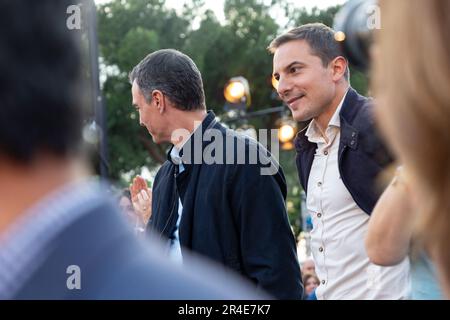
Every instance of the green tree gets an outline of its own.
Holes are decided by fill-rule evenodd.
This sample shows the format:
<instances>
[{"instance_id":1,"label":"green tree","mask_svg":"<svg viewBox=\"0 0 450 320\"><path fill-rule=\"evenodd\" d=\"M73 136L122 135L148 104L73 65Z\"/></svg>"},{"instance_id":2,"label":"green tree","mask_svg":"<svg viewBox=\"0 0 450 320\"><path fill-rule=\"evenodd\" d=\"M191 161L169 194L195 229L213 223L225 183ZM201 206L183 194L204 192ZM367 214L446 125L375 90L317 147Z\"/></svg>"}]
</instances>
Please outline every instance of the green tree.
<instances>
[{"instance_id":1,"label":"green tree","mask_svg":"<svg viewBox=\"0 0 450 320\"><path fill-rule=\"evenodd\" d=\"M207 14L203 20L199 29L190 34L191 41L187 42L186 52L192 53L203 75L207 105L218 113L222 113L224 104L223 91L224 85L231 77L240 75L245 77L249 82L252 95L252 108L256 110L266 107L270 104L270 86L266 80L271 74L272 59L265 49L268 43L278 30L278 26L274 20L269 14L270 6L266 5L261 1L251 0L226 0L224 7L226 24L222 27L211 13Z\"/></svg>"},{"instance_id":2,"label":"green tree","mask_svg":"<svg viewBox=\"0 0 450 320\"><path fill-rule=\"evenodd\" d=\"M150 52L166 47L179 48L183 46L190 27L190 18L194 13L200 2L195 0L191 6L186 6L182 15L178 16L173 9L167 9L162 0L115 0L99 7L98 11L99 21L99 37L101 57L106 69L113 67L116 72L108 74L107 80L103 85L103 92L106 100L109 147L109 154L110 174L112 179L119 180L122 174L131 171L138 172L143 165L153 167L164 162L165 147L154 144L148 132L139 126L138 115L131 106L130 86L128 82L128 74L135 65Z\"/></svg>"}]
</instances>

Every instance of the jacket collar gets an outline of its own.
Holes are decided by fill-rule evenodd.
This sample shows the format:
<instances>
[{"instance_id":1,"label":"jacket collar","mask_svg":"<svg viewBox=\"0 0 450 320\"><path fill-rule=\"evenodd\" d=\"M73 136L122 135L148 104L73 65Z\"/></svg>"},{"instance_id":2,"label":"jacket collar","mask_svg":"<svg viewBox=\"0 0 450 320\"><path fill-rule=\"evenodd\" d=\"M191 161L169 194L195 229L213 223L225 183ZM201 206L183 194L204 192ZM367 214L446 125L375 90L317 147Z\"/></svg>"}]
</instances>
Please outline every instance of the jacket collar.
<instances>
[{"instance_id":1,"label":"jacket collar","mask_svg":"<svg viewBox=\"0 0 450 320\"><path fill-rule=\"evenodd\" d=\"M217 123L215 119L216 117L213 111L209 110L206 116L199 127L198 126L193 133L185 143L182 148L179 152L179 155L182 159L184 165L186 161L186 156L188 157L187 165L193 164L196 156L200 150L195 150L196 144L196 139L200 138L201 144L201 153L205 147L211 141L204 141L202 137L205 135L205 131L209 129ZM173 162L171 155L174 144L169 149L167 153L167 160L174 164L179 164ZM187 155L183 157L184 153Z\"/></svg>"},{"instance_id":2,"label":"jacket collar","mask_svg":"<svg viewBox=\"0 0 450 320\"><path fill-rule=\"evenodd\" d=\"M352 125L354 119L359 110L357 102L361 97L351 86L348 90L339 115L341 123L341 142L346 145L353 149L356 149L358 140L358 131ZM302 151L300 150L316 147L316 144L310 142L305 134L307 129L305 129L299 132L296 137L294 142L297 153L298 152ZM307 127L310 125L308 123Z\"/></svg>"}]
</instances>

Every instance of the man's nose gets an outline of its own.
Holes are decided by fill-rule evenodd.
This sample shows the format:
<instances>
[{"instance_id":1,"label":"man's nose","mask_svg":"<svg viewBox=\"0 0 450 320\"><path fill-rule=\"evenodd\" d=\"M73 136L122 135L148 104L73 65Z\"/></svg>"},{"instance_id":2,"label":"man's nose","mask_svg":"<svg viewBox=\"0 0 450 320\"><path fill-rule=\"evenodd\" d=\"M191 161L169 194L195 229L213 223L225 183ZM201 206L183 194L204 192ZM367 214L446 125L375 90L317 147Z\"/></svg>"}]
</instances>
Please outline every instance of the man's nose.
<instances>
[{"instance_id":1,"label":"man's nose","mask_svg":"<svg viewBox=\"0 0 450 320\"><path fill-rule=\"evenodd\" d=\"M277 92L282 99L286 97L288 95L291 90L291 85L289 81L284 77L280 76L278 80L278 83Z\"/></svg>"}]
</instances>

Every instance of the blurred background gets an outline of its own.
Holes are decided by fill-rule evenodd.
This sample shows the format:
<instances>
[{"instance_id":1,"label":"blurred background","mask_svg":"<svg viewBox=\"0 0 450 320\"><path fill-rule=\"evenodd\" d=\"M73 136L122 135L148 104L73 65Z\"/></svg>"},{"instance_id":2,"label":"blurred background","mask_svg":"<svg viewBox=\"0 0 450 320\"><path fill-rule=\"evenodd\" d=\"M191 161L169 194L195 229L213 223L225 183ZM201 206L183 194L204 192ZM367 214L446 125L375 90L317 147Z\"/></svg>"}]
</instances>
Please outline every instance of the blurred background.
<instances>
[{"instance_id":1,"label":"blurred background","mask_svg":"<svg viewBox=\"0 0 450 320\"><path fill-rule=\"evenodd\" d=\"M185 1L139 0L95 0L88 18L84 22L87 26L86 42L90 44L92 82L99 78L98 93L93 94L96 104L89 127L96 134L86 137L97 144L97 151L93 159L98 176L110 179L119 187L127 187L135 174L140 174L151 183L155 174L166 158L167 145L156 146L146 130L139 126L137 112L131 106L131 97L128 74L135 65L150 52L164 48L175 48L189 55L195 61L203 76L207 108L212 110L229 128L245 130L252 135L260 129L279 129L280 149L279 160L287 179L288 189L287 207L291 224L301 247L299 254L300 261L307 255L307 230L312 227L302 208L303 194L299 183L295 166L295 152L292 142L295 133L303 126L290 121L290 113L278 98L272 82L272 57L265 49L275 36L295 26L312 22L321 22L332 27L334 17L345 1L341 0L302 1L226 0L189 0ZM360 93L366 95L368 83L366 75L351 68L351 85ZM225 89L231 79L241 83ZM226 100L224 93L232 96L231 102ZM243 97L232 97L243 93Z\"/></svg>"}]
</instances>

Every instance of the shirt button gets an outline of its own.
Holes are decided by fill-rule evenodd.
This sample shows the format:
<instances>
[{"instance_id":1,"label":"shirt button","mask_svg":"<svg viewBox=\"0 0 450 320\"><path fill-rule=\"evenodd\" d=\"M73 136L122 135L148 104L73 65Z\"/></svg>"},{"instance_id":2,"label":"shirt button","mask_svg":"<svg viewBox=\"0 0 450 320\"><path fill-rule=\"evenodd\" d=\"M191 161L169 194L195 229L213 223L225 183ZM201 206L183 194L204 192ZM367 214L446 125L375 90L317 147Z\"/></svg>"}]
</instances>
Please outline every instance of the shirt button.
<instances>
[{"instance_id":1,"label":"shirt button","mask_svg":"<svg viewBox=\"0 0 450 320\"><path fill-rule=\"evenodd\" d=\"M356 136L356 132L352 132L352 137L355 137Z\"/></svg>"},{"instance_id":2,"label":"shirt button","mask_svg":"<svg viewBox=\"0 0 450 320\"><path fill-rule=\"evenodd\" d=\"M326 149L324 152L324 155L328 155L328 151Z\"/></svg>"},{"instance_id":3,"label":"shirt button","mask_svg":"<svg viewBox=\"0 0 450 320\"><path fill-rule=\"evenodd\" d=\"M324 280L323 280L320 282L324 285L326 281Z\"/></svg>"},{"instance_id":4,"label":"shirt button","mask_svg":"<svg viewBox=\"0 0 450 320\"><path fill-rule=\"evenodd\" d=\"M321 213L317 213L317 217L320 218L321 218L322 214Z\"/></svg>"},{"instance_id":5,"label":"shirt button","mask_svg":"<svg viewBox=\"0 0 450 320\"><path fill-rule=\"evenodd\" d=\"M319 252L323 252L324 251L323 247L320 247L319 250Z\"/></svg>"},{"instance_id":6,"label":"shirt button","mask_svg":"<svg viewBox=\"0 0 450 320\"><path fill-rule=\"evenodd\" d=\"M317 185L319 187L323 186L322 185L322 182L318 182Z\"/></svg>"},{"instance_id":7,"label":"shirt button","mask_svg":"<svg viewBox=\"0 0 450 320\"><path fill-rule=\"evenodd\" d=\"M355 143L355 141L353 140L349 143L353 146Z\"/></svg>"}]
</instances>

